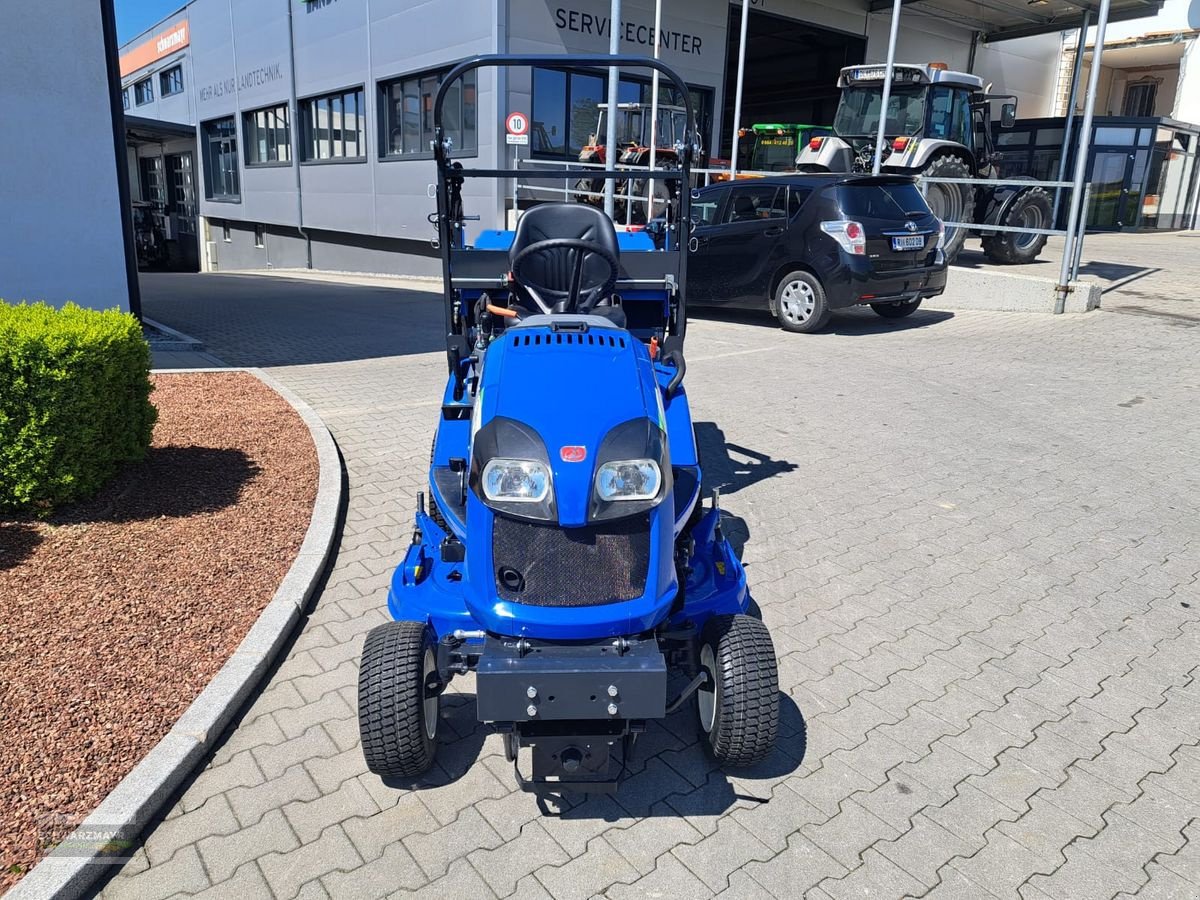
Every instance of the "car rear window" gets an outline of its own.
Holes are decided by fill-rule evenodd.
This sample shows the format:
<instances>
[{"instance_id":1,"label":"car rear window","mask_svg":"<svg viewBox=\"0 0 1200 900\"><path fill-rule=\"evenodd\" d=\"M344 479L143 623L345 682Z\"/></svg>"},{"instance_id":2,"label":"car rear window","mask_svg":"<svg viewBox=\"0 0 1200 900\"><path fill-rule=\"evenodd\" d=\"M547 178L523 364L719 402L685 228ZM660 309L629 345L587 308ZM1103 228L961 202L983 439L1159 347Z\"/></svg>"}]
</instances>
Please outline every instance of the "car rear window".
<instances>
[{"instance_id":1,"label":"car rear window","mask_svg":"<svg viewBox=\"0 0 1200 900\"><path fill-rule=\"evenodd\" d=\"M920 190L912 183L895 184L855 184L839 185L837 189L838 203L843 213L849 218L902 218L914 214L929 214L930 210Z\"/></svg>"}]
</instances>

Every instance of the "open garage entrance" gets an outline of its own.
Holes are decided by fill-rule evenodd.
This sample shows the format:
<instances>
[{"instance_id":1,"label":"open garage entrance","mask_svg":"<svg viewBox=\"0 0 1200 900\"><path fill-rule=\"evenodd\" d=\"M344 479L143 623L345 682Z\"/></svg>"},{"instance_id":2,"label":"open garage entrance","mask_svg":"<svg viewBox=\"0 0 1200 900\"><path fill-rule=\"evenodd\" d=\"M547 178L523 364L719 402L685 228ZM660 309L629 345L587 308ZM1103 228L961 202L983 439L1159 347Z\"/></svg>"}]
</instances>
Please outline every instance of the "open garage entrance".
<instances>
[{"instance_id":1,"label":"open garage entrance","mask_svg":"<svg viewBox=\"0 0 1200 900\"><path fill-rule=\"evenodd\" d=\"M837 78L841 67L862 63L865 59L866 39L751 8L748 21L745 78L741 128L758 123L785 123L830 124L836 111L838 99ZM741 6L730 6L729 15L722 126L722 156L729 157L733 135L741 12Z\"/></svg>"}]
</instances>

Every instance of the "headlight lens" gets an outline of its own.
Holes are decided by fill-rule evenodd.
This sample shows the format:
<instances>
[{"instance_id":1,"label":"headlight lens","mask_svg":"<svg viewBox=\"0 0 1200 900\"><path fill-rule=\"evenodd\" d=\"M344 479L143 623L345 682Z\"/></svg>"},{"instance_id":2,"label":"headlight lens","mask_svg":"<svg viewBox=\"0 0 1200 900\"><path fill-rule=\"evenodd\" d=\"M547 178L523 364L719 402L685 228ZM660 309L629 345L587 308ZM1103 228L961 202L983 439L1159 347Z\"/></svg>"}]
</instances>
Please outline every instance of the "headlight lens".
<instances>
[{"instance_id":1,"label":"headlight lens","mask_svg":"<svg viewBox=\"0 0 1200 900\"><path fill-rule=\"evenodd\" d=\"M546 498L550 490L550 472L546 465L539 461L504 458L494 458L485 465L481 479L484 495L491 501L539 503Z\"/></svg>"},{"instance_id":2,"label":"headlight lens","mask_svg":"<svg viewBox=\"0 0 1200 900\"><path fill-rule=\"evenodd\" d=\"M657 463L651 459L637 459L606 462L597 471L595 485L596 493L599 499L606 502L625 500L651 500L657 496L661 485L661 472Z\"/></svg>"}]
</instances>

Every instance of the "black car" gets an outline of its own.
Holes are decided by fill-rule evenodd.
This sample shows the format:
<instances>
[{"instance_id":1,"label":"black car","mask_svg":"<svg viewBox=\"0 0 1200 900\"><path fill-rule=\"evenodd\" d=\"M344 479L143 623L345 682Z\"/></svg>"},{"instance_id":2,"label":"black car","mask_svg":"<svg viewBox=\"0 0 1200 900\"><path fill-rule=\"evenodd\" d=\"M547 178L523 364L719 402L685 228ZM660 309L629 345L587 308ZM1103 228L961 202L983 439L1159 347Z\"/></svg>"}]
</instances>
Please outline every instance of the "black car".
<instances>
[{"instance_id":1,"label":"black car","mask_svg":"<svg viewBox=\"0 0 1200 900\"><path fill-rule=\"evenodd\" d=\"M879 315L890 318L906 317L918 308L922 299L942 294L946 283L946 262L941 249L943 228L910 176L802 174L723 183L701 189L691 205L694 226L687 274L689 304L727 308L770 309L785 330L811 333L826 323L831 310L867 303Z\"/></svg>"}]
</instances>

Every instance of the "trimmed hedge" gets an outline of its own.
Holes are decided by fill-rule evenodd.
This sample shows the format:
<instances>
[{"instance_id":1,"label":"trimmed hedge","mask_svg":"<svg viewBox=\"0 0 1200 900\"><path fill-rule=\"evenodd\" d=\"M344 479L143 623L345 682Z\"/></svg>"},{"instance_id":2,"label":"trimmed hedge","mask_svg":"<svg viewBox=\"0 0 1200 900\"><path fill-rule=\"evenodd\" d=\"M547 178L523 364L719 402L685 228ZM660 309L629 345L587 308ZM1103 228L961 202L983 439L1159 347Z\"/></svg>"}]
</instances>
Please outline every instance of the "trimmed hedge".
<instances>
[{"instance_id":1,"label":"trimmed hedge","mask_svg":"<svg viewBox=\"0 0 1200 900\"><path fill-rule=\"evenodd\" d=\"M158 413L149 401L150 350L136 317L116 310L96 311L69 304L58 310L43 303L10 305L0 301L0 508L41 509L93 495L124 462L143 459Z\"/></svg>"}]
</instances>

